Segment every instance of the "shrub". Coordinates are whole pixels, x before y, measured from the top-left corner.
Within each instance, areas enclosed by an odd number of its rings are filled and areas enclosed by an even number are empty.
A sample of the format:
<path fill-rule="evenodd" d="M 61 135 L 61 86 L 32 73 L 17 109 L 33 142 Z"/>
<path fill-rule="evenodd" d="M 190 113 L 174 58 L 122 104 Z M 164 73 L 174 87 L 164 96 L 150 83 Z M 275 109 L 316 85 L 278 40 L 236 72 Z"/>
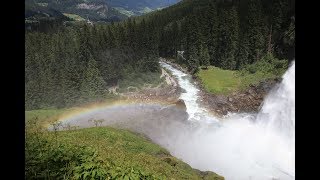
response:
<path fill-rule="evenodd" d="M 128 91 L 128 87 L 135 87 L 139 89 L 141 89 L 144 85 L 149 84 L 156 86 L 156 85 L 160 84 L 163 80 L 164 79 L 160 79 L 160 73 L 156 72 L 136 72 L 134 73 L 128 74 L 124 79 L 119 81 L 119 92 L 124 92 Z"/>
<path fill-rule="evenodd" d="M 253 74 L 259 72 L 263 72 L 261 73 L 267 74 L 269 73 L 278 76 L 282 75 L 288 67 L 288 61 L 286 60 L 280 60 L 274 57 L 273 56 L 272 54 L 268 54 L 265 56 L 260 60 L 252 64 L 245 66 L 242 70 L 242 74 L 247 74 L 245 73 Z"/>
<path fill-rule="evenodd" d="M 25 171 L 26 179 L 84 179 L 82 180 L 91 179 L 129 179 L 163 179 L 151 174 L 145 173 L 144 171 L 132 167 L 128 168 L 124 168 L 120 166 L 116 166 L 111 160 L 105 161 L 99 158 L 98 152 L 96 150 L 86 146 L 64 144 L 64 143 L 55 141 L 51 133 L 28 132 L 26 137 L 25 162 Z"/>

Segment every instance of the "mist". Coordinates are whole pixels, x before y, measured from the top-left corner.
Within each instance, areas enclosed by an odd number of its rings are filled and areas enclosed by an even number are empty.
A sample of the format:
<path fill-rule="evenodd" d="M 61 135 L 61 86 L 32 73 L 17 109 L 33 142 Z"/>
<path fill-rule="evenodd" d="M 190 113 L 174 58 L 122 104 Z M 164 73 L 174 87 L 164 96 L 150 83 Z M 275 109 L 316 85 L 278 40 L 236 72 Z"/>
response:
<path fill-rule="evenodd" d="M 184 100 L 187 110 L 185 111 L 172 105 L 148 104 L 129 104 L 103 108 L 63 120 L 64 124 L 76 125 L 82 128 L 93 126 L 88 120 L 95 118 L 98 119 L 104 119 L 103 125 L 123 128 L 144 134 L 154 142 L 164 147 L 174 156 L 184 161 L 194 168 L 204 171 L 209 170 L 217 173 L 223 176 L 228 180 L 256 179 L 260 180 L 267 179 L 295 179 L 295 127 L 295 65 L 294 61 L 288 70 L 284 75 L 282 82 L 272 89 L 262 105 L 261 110 L 255 114 L 229 114 L 223 118 L 214 117 L 209 115 L 206 110 L 201 108 L 197 102 L 197 88 L 193 85 L 189 76 L 167 64 L 163 63 L 161 65 L 172 73 L 176 77 L 181 88 L 185 89 L 180 98 Z"/>

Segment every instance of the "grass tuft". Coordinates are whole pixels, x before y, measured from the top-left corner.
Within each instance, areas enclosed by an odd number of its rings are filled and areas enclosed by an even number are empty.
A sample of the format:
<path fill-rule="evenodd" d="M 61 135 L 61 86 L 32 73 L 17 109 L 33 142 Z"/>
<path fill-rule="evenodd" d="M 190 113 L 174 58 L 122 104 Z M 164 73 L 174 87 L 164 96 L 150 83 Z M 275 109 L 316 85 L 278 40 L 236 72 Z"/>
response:
<path fill-rule="evenodd" d="M 98 127 L 74 130 L 49 132 L 42 129 L 36 124 L 45 122 L 49 119 L 60 115 L 67 110 L 35 110 L 26 112 L 27 121 L 26 132 L 26 173 L 29 179 L 44 178 L 49 178 L 54 179 L 62 177 L 67 177 L 71 179 L 127 179 L 204 179 L 222 179 L 224 178 L 212 172 L 206 173 L 193 169 L 189 165 L 174 157 L 165 149 L 158 145 L 153 143 L 142 135 L 126 130 L 107 127 Z M 33 128 L 38 127 L 38 129 Z"/>

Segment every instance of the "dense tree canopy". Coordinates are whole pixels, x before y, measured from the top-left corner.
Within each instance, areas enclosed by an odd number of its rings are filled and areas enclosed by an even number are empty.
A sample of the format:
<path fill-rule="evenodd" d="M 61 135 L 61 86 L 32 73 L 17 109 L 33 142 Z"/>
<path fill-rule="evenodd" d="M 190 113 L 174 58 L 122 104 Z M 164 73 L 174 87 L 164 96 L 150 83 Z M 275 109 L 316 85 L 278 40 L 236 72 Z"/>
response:
<path fill-rule="evenodd" d="M 294 55 L 295 39 L 295 25 L 294 0 L 233 0 L 229 1 L 221 0 L 185 0 L 175 5 L 140 17 L 132 18 L 122 22 L 91 26 L 86 24 L 81 25 L 64 23 L 63 21 L 46 21 L 26 30 L 26 39 L 25 44 L 26 48 L 25 57 L 26 109 L 33 109 L 53 106 L 63 107 L 79 103 L 99 100 L 107 95 L 106 89 L 131 76 L 136 73 L 159 72 L 158 56 L 178 58 L 178 63 L 186 65 L 192 73 L 196 72 L 199 66 L 207 66 L 212 65 L 227 69 L 240 69 L 249 64 L 257 62 L 267 54 L 272 54 L 279 59 L 290 59 Z M 177 51 L 184 51 L 184 57 L 177 56 Z"/>
<path fill-rule="evenodd" d="M 176 50 L 185 51 L 187 67 L 192 67 L 197 64 L 202 65 L 198 57 L 201 53 L 201 45 L 208 48 L 208 52 L 210 56 L 210 64 L 226 69 L 239 69 L 248 64 L 251 64 L 259 60 L 269 52 L 273 53 L 278 59 L 291 59 L 294 55 L 295 38 L 294 33 L 294 28 L 295 24 L 294 20 L 295 14 L 294 10 L 295 4 L 295 0 L 228 0 L 185 0 L 178 4 L 149 15 L 147 20 L 158 22 L 158 27 L 163 35 L 160 39 L 159 44 L 159 51 L 161 56 L 170 57 L 175 57 Z"/>
<path fill-rule="evenodd" d="M 26 109 L 32 109 L 48 107 L 63 107 L 80 103 L 95 101 L 106 97 L 107 93 L 106 89 L 117 84 L 119 80 L 128 77 L 133 72 L 138 73 L 155 72 L 159 72 L 158 61 L 158 50 L 155 41 L 157 41 L 156 36 L 152 36 L 154 29 L 148 24 L 142 23 L 138 26 L 134 20 L 129 19 L 127 22 L 105 26 L 94 26 L 84 25 L 68 27 L 62 27 L 54 32 L 47 32 L 27 31 L 25 45 L 25 59 L 26 63 L 25 68 L 26 75 L 25 79 L 26 89 L 26 98 L 25 96 Z"/>

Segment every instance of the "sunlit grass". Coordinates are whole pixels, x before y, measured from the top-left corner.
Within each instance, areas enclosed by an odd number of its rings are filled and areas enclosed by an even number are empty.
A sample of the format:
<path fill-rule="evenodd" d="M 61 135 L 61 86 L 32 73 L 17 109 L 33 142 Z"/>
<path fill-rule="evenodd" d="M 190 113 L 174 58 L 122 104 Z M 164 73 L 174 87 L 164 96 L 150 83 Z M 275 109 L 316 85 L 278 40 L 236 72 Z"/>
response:
<path fill-rule="evenodd" d="M 64 144 L 74 147 L 89 147 L 96 151 L 97 151 L 99 159 L 103 159 L 107 163 L 112 162 L 116 168 L 117 167 L 123 170 L 132 168 L 141 170 L 147 174 L 151 174 L 157 177 L 166 177 L 166 179 L 223 179 L 222 177 L 211 172 L 206 173 L 202 173 L 199 171 L 192 168 L 189 165 L 174 157 L 165 149 L 158 145 L 153 143 L 145 137 L 139 134 L 127 130 L 108 127 L 96 127 L 94 128 L 90 128 L 56 132 L 58 133 L 48 132 L 44 134 L 47 138 L 49 145 Z M 69 110 L 35 110 L 27 112 L 27 119 L 31 119 L 37 117 L 40 122 L 46 121 L 46 119 L 54 118 Z M 64 152 L 64 149 L 59 150 Z"/>
<path fill-rule="evenodd" d="M 279 73 L 280 75 L 277 75 L 269 72 L 257 71 L 254 73 L 249 73 L 245 71 L 242 72 L 240 71 L 224 70 L 220 68 L 212 66 L 210 66 L 207 70 L 205 69 L 201 69 L 197 74 L 197 75 L 206 91 L 207 91 L 214 94 L 220 94 L 227 95 L 233 92 L 238 91 L 244 90 L 250 86 L 251 85 L 256 85 L 260 82 L 267 79 L 277 78 L 281 75 L 281 73 Z"/>
<path fill-rule="evenodd" d="M 154 174 L 158 176 L 163 176 L 178 179 L 201 179 L 200 174 L 188 165 L 174 157 L 171 156 L 167 150 L 151 142 L 143 136 L 131 132 L 127 130 L 116 129 L 109 127 L 100 127 L 96 128 L 91 128 L 72 131 L 59 132 L 59 138 L 63 143 L 88 146 L 98 150 L 99 154 L 102 159 L 110 159 L 117 165 L 125 169 L 127 168 L 134 167 L 141 169 L 148 173 Z M 214 177 L 220 177 L 213 174 L 210 174 Z"/>
<path fill-rule="evenodd" d="M 241 78 L 237 77 L 235 73 L 235 71 L 228 70 L 224 70 L 213 66 L 211 66 L 206 70 L 201 69 L 198 73 L 197 75 L 200 79 L 205 89 L 209 92 L 216 94 L 227 94 L 236 90 L 239 88 L 241 82 Z"/>
<path fill-rule="evenodd" d="M 134 15 L 135 15 L 135 13 L 131 11 L 127 10 L 122 7 L 112 7 L 122 14 L 126 15 L 126 16 L 130 17 Z"/>
<path fill-rule="evenodd" d="M 62 14 L 74 20 L 79 21 L 84 21 L 86 20 L 82 17 L 76 14 L 72 14 L 64 13 Z"/>
<path fill-rule="evenodd" d="M 38 124 L 44 127 L 50 124 L 50 123 L 54 122 L 59 119 L 59 116 L 67 112 L 68 111 L 70 111 L 70 109 L 40 109 L 42 110 L 37 110 L 25 111 L 25 115 L 26 121 L 27 122 L 36 118 L 37 118 Z"/>

